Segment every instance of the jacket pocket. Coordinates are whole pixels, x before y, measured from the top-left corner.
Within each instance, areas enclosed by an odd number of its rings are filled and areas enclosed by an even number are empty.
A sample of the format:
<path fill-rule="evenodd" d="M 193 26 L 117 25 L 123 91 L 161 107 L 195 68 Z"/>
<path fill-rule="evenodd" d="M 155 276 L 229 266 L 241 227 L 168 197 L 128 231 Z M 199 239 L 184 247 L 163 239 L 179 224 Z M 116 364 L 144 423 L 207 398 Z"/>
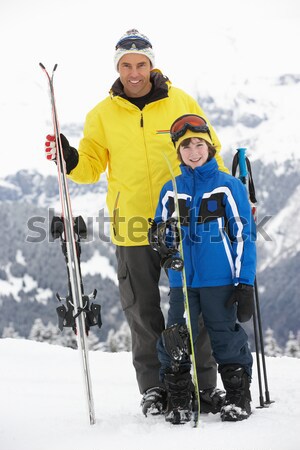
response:
<path fill-rule="evenodd" d="M 132 306 L 135 302 L 134 292 L 133 291 L 129 272 L 126 263 L 122 261 L 120 261 L 118 265 L 118 272 L 117 274 L 119 282 L 119 288 L 121 303 L 123 311 Z"/>
<path fill-rule="evenodd" d="M 224 193 L 215 193 L 206 198 L 202 198 L 199 212 L 198 223 L 205 223 L 216 220 L 219 218 L 226 218 L 224 202 L 223 201 Z"/>

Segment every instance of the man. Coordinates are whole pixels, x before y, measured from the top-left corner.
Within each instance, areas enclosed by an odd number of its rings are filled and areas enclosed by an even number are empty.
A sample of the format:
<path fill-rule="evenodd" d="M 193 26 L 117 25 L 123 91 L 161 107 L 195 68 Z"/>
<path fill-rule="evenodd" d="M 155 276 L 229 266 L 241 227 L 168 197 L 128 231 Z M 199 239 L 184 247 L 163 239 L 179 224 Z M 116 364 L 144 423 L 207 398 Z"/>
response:
<path fill-rule="evenodd" d="M 148 218 L 154 217 L 155 209 L 162 185 L 171 177 L 163 153 L 167 155 L 176 174 L 181 173 L 174 148 L 169 136 L 169 128 L 174 119 L 180 115 L 188 113 L 206 116 L 196 101 L 185 92 L 172 86 L 171 81 L 158 70 L 154 70 L 155 60 L 153 49 L 149 39 L 135 30 L 130 30 L 117 42 L 114 60 L 119 77 L 113 84 L 109 96 L 99 103 L 88 113 L 78 151 L 70 146 L 66 138 L 62 134 L 62 144 L 69 178 L 78 183 L 96 183 L 102 173 L 108 169 L 108 184 L 107 203 L 110 216 L 112 241 L 116 246 L 116 253 L 118 264 L 118 274 L 121 303 L 131 331 L 133 362 L 140 391 L 143 395 L 142 404 L 143 414 L 159 414 L 164 410 L 166 403 L 166 393 L 163 385 L 159 378 L 159 364 L 156 351 L 156 343 L 164 327 L 164 319 L 160 306 L 159 281 L 161 270 L 159 255 L 149 246 L 147 237 L 148 227 Z M 216 389 L 216 365 L 211 353 L 210 342 L 206 331 L 202 324 L 197 355 L 202 412 L 218 412 L 222 403 L 222 392 Z M 48 135 L 46 145 L 47 159 L 55 159 L 56 150 L 52 137 Z M 212 138 L 217 151 L 216 159 L 221 170 L 227 171 L 219 154 L 220 144 L 212 128 Z"/>

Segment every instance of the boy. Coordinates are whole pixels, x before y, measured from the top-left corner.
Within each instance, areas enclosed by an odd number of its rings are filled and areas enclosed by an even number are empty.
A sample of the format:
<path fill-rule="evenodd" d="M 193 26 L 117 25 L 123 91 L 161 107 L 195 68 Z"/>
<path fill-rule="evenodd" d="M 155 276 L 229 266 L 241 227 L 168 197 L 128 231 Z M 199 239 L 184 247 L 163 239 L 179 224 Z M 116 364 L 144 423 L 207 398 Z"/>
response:
<path fill-rule="evenodd" d="M 216 151 L 213 145 L 210 129 L 203 118 L 194 114 L 179 116 L 172 125 L 170 131 L 172 141 L 177 150 L 178 158 L 181 162 L 181 175 L 176 177 L 177 190 L 189 308 L 191 320 L 192 338 L 195 343 L 198 333 L 198 317 L 201 312 L 210 337 L 213 352 L 226 392 L 225 402 L 221 409 L 221 420 L 226 421 L 236 421 L 248 418 L 251 413 L 250 385 L 252 366 L 252 357 L 248 345 L 248 336 L 237 321 L 244 322 L 250 319 L 253 313 L 253 290 L 256 262 L 255 227 L 245 186 L 237 179 L 228 174 L 220 172 L 215 157 Z M 164 253 L 162 263 L 168 271 L 170 286 L 170 303 L 167 326 L 157 344 L 159 360 L 161 364 L 160 375 L 168 393 L 168 403 L 164 418 L 174 424 L 190 421 L 192 408 L 193 386 L 190 373 L 190 360 L 188 352 L 187 332 L 184 316 L 184 300 L 182 288 L 182 264 L 171 243 L 174 236 L 175 195 L 172 181 L 168 181 L 162 188 L 155 218 L 149 233 L 149 241 L 154 249 Z"/>

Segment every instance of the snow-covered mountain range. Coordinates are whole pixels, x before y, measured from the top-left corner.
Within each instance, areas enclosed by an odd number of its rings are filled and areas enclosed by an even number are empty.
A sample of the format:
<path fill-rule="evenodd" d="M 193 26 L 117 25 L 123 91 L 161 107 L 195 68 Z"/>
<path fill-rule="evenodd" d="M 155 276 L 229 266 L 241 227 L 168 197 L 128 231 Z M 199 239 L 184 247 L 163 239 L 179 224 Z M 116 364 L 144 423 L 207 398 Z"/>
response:
<path fill-rule="evenodd" d="M 300 315 L 298 279 L 300 256 L 299 230 L 300 226 L 298 210 L 300 189 L 300 153 L 298 147 L 300 140 L 300 130 L 297 122 L 300 115 L 299 94 L 300 74 L 286 74 L 276 78 L 264 78 L 231 84 L 227 86 L 214 84 L 214 90 L 203 89 L 204 81 L 197 85 L 197 97 L 199 102 L 215 127 L 223 146 L 223 157 L 229 169 L 236 147 L 248 147 L 247 155 L 251 161 L 258 202 L 258 239 L 259 261 L 257 276 L 264 329 L 271 327 L 274 331 L 278 341 L 284 343 L 287 339 L 289 331 L 298 332 Z M 21 170 L 0 180 L 0 201 L 2 208 L 2 251 L 0 255 L 0 334 L 5 325 L 12 321 L 21 335 L 27 336 L 34 319 L 39 316 L 45 321 L 56 321 L 54 293 L 58 291 L 65 295 L 66 277 L 63 259 L 58 242 L 50 242 L 48 230 L 49 217 L 60 210 L 55 168 L 52 176 L 46 176 L 36 171 Z M 82 261 L 86 291 L 98 289 L 104 313 L 102 336 L 106 336 L 110 328 L 116 329 L 125 320 L 119 304 L 115 267 L 114 249 L 107 239 L 108 233 L 99 236 L 99 231 L 95 226 L 99 211 L 105 209 L 106 180 L 105 175 L 97 185 L 80 186 L 69 182 L 74 215 L 82 215 L 88 223 L 89 233 L 87 242 L 82 244 Z M 82 129 L 82 124 L 62 124 L 62 130 L 73 142 L 80 139 L 78 130 Z M 166 280 L 162 279 L 162 291 L 166 285 Z M 165 308 L 167 299 L 163 296 Z M 251 325 L 248 333 L 252 335 Z"/>

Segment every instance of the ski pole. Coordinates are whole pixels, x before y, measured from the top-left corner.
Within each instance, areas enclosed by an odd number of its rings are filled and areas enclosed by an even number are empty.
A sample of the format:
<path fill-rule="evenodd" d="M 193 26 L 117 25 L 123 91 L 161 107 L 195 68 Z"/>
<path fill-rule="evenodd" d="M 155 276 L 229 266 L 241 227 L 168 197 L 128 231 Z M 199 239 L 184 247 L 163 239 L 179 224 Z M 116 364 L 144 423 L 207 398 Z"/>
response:
<path fill-rule="evenodd" d="M 269 393 L 265 357 L 263 336 L 260 310 L 257 281 L 255 276 L 254 286 L 255 300 L 255 308 L 253 318 L 254 335 L 256 352 L 257 366 L 259 389 L 259 397 L 260 407 L 263 407 L 272 403 Z M 232 175 L 235 176 L 237 167 L 239 165 L 239 177 L 243 184 L 247 185 L 247 177 L 249 178 L 248 185 L 248 192 L 254 218 L 256 220 L 256 210 L 255 203 L 257 203 L 250 161 L 246 155 L 246 148 L 238 148 L 232 164 Z M 265 401 L 263 400 L 262 385 L 259 354 L 259 344 L 260 346 L 265 388 Z"/>
<path fill-rule="evenodd" d="M 274 402 L 270 400 L 270 394 L 269 394 L 267 374 L 265 356 L 265 355 L 262 326 L 258 288 L 257 278 L 256 276 L 254 285 L 255 293 L 255 299 L 257 315 L 258 333 L 260 342 L 263 371 L 265 387 L 265 405 L 268 405 Z M 255 195 L 255 191 L 253 179 L 252 174 L 251 165 L 249 160 L 246 156 L 244 151 L 241 154 L 241 163 L 244 157 L 245 160 L 245 164 L 241 166 L 243 167 L 246 165 L 245 171 L 246 170 L 249 177 L 249 181 L 248 186 L 250 200 L 253 205 L 257 202 Z M 256 216 L 256 207 L 254 213 Z M 254 211 L 254 208 L 251 209 Z"/>
<path fill-rule="evenodd" d="M 270 404 L 275 402 L 271 400 L 270 401 L 270 396 L 269 392 L 267 374 L 265 356 L 264 345 L 262 328 L 261 317 L 260 308 L 259 297 L 258 293 L 257 280 L 255 280 L 255 297 L 256 301 L 257 319 L 259 330 L 261 353 L 263 369 L 265 388 L 265 404 L 269 405 Z"/>
<path fill-rule="evenodd" d="M 232 175 L 236 177 L 236 170 L 239 166 L 239 177 L 242 183 L 246 185 L 247 176 L 246 157 L 245 152 L 246 154 L 246 148 L 238 148 L 233 160 L 232 169 Z M 257 370 L 259 391 L 259 398 L 260 406 L 263 407 L 264 403 L 263 396 L 262 383 L 260 363 L 259 353 L 259 349 L 258 332 L 256 320 L 256 313 L 254 308 L 253 321 L 253 325 L 255 346 L 256 354 Z"/>
<path fill-rule="evenodd" d="M 256 310 L 254 307 L 253 316 L 253 323 L 255 342 L 256 353 L 257 371 L 258 376 L 259 396 L 259 401 L 260 407 L 264 407 L 264 401 L 262 383 L 261 371 L 259 354 L 258 341 L 257 319 L 256 316 Z"/>

